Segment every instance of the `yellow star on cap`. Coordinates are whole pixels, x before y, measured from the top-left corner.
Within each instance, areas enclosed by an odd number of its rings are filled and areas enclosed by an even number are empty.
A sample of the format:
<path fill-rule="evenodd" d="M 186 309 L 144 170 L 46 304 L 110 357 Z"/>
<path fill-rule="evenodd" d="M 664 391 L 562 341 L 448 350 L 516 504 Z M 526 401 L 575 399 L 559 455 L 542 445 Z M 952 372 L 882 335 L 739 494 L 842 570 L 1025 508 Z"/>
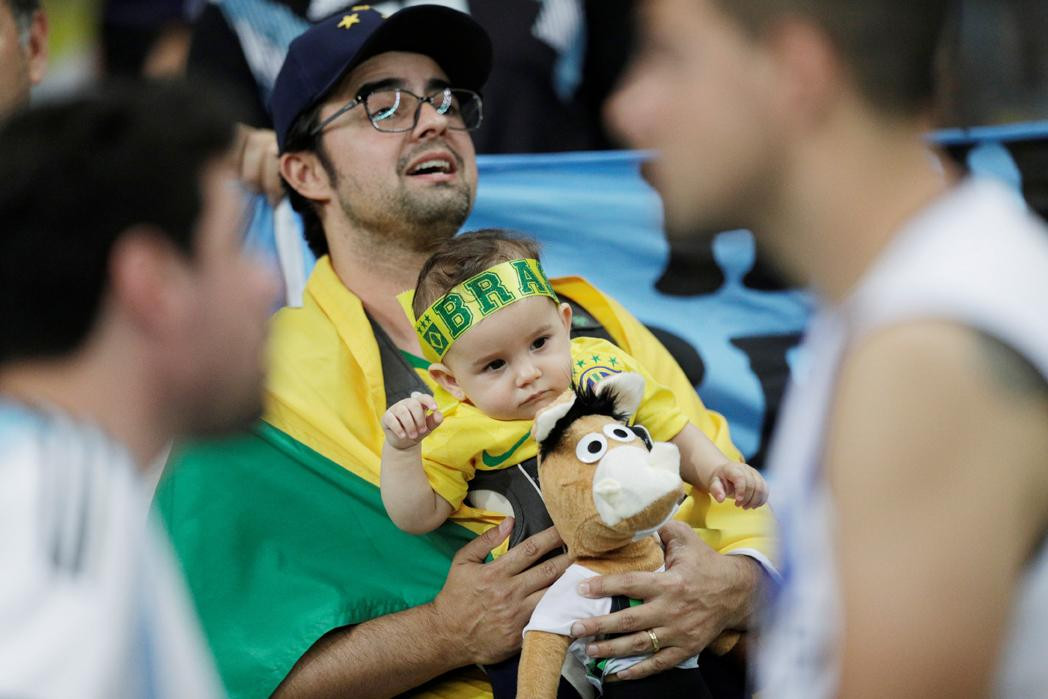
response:
<path fill-rule="evenodd" d="M 354 13 L 354 14 L 344 16 L 338 25 L 338 28 L 349 29 L 354 25 L 360 22 L 358 15 Z"/>

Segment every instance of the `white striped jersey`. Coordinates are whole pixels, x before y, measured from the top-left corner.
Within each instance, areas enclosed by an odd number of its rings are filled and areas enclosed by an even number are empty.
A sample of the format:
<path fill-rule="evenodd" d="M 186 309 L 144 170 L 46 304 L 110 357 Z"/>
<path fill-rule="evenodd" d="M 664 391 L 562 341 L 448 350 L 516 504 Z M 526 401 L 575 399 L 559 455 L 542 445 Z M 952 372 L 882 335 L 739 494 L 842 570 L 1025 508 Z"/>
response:
<path fill-rule="evenodd" d="M 0 400 L 0 697 L 37 698 L 169 698 L 222 696 L 221 687 L 164 533 L 149 516 L 149 495 L 126 449 L 96 428 L 54 412 L 35 410 Z"/>

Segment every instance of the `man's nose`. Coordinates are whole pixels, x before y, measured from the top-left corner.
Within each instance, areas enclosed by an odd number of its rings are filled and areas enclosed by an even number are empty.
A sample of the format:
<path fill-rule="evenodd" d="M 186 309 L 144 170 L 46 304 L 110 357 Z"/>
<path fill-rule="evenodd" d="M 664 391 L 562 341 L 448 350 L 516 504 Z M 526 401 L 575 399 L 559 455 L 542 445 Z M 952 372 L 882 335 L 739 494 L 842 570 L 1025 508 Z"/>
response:
<path fill-rule="evenodd" d="M 645 94 L 646 90 L 644 81 L 638 80 L 634 68 L 627 72 L 612 95 L 608 97 L 603 106 L 604 123 L 613 137 L 632 147 L 649 147 L 646 136 L 652 120 L 651 108 L 645 103 L 653 96 Z"/>
<path fill-rule="evenodd" d="M 414 131 L 415 138 L 420 139 L 445 133 L 448 129 L 449 119 L 445 114 L 441 114 L 431 102 L 426 101 L 419 104 L 417 122 Z"/>

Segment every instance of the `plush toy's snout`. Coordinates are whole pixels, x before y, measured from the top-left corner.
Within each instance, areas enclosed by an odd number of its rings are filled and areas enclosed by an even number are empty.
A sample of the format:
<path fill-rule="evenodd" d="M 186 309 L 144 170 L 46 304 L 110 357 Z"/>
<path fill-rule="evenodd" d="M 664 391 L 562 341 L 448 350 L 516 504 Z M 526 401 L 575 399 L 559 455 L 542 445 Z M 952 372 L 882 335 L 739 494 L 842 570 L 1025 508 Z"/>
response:
<path fill-rule="evenodd" d="M 671 493 L 680 494 L 682 483 L 679 474 L 679 453 L 675 445 L 667 443 L 655 443 L 650 452 L 637 440 L 638 446 L 629 445 L 610 450 L 598 463 L 594 478 L 593 493 L 595 507 L 603 523 L 611 527 L 642 512 Z M 666 518 L 672 511 L 672 507 L 669 512 L 653 512 L 652 516 L 656 521 Z"/>

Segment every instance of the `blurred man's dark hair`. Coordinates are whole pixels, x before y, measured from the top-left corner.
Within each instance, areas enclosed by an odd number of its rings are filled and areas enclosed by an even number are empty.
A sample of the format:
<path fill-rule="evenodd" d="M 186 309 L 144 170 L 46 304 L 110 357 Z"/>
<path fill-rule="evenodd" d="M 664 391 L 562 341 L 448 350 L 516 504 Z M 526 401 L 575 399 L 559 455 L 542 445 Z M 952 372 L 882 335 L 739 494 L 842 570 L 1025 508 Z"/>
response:
<path fill-rule="evenodd" d="M 195 226 L 202 207 L 201 178 L 205 167 L 228 153 L 234 135 L 234 110 L 219 96 L 178 82 L 111 86 L 92 94 L 30 108 L 10 118 L 0 129 L 0 278 L 0 361 L 61 356 L 78 349 L 93 327 L 106 293 L 109 258 L 116 242 L 132 229 L 147 232 L 186 256 L 193 256 Z"/>
<path fill-rule="evenodd" d="M 717 5 L 752 34 L 759 35 L 780 20 L 791 16 L 811 19 L 825 32 L 850 69 L 857 85 L 868 101 L 880 111 L 910 116 L 933 106 L 935 94 L 934 67 L 935 55 L 952 0 L 716 0 Z"/>

